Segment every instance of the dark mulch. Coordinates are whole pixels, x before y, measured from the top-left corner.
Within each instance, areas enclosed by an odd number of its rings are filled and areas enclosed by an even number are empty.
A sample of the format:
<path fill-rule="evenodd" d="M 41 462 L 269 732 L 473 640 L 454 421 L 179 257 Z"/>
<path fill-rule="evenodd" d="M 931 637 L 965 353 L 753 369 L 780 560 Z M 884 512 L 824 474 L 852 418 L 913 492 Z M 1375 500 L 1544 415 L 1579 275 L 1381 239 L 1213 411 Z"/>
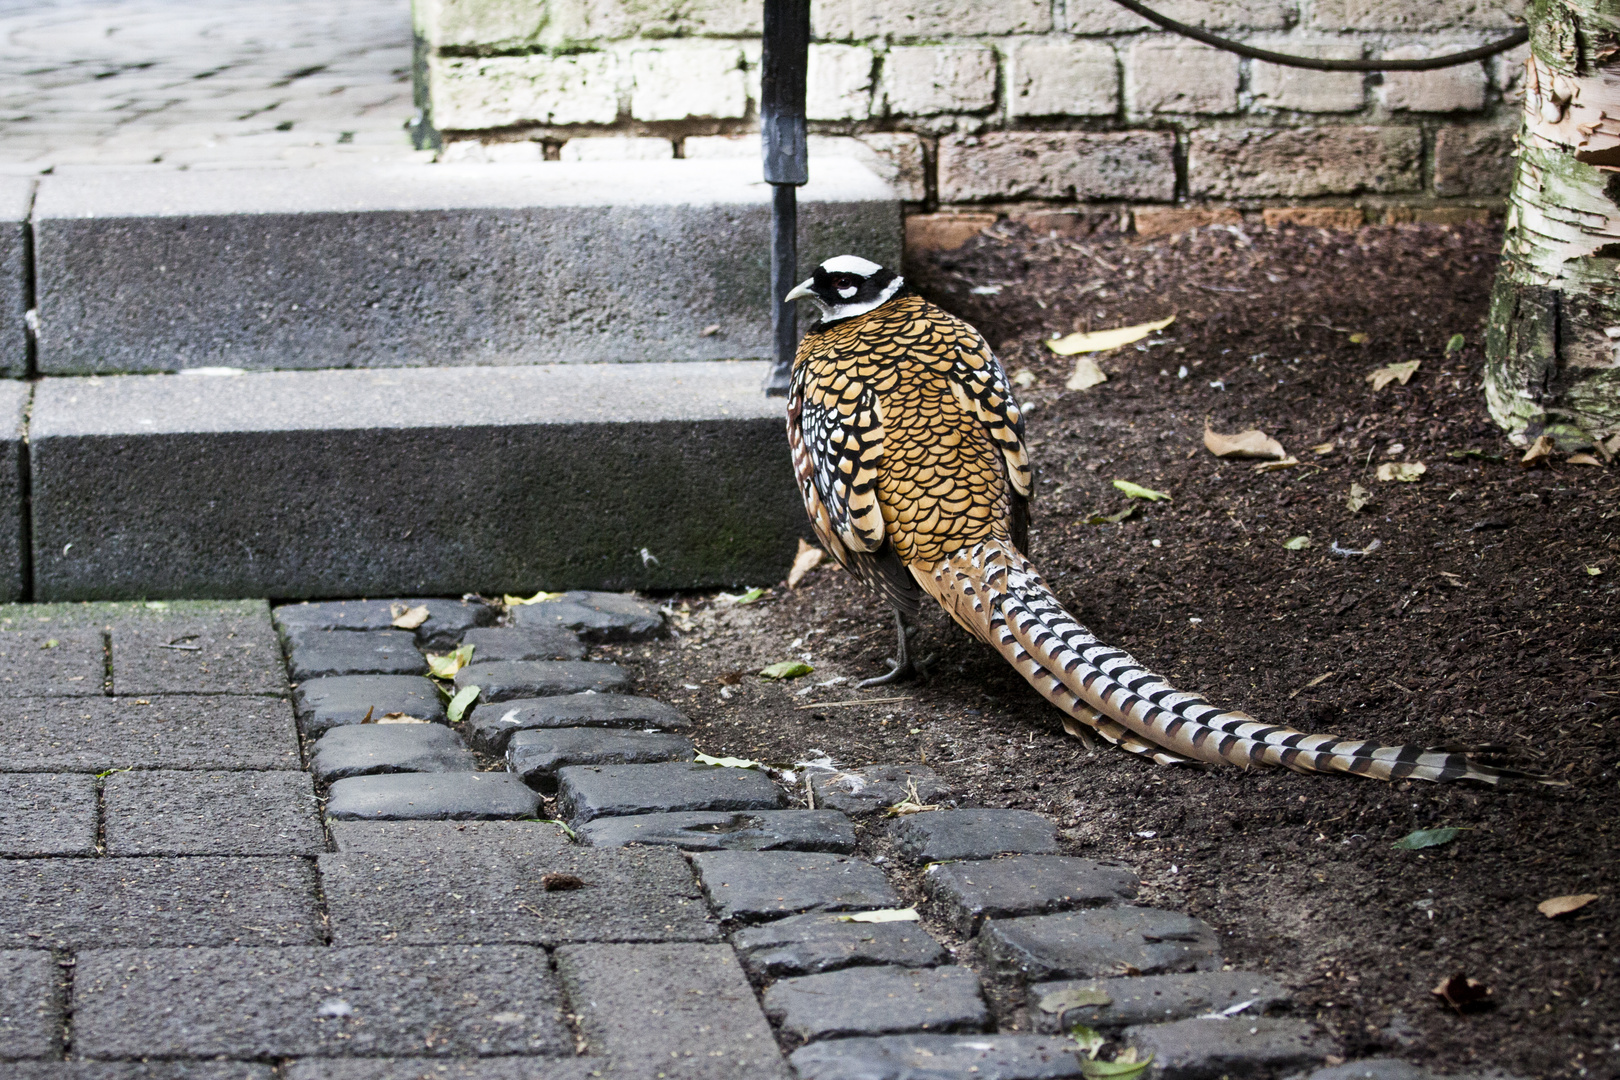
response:
<path fill-rule="evenodd" d="M 1167 768 L 1064 737 L 1050 708 L 995 655 L 937 616 L 924 628 L 924 648 L 938 653 L 930 682 L 861 692 L 825 679 L 877 675 L 892 647 L 889 612 L 834 568 L 743 607 L 709 595 L 674 598 L 693 613 L 678 646 L 623 647 L 650 691 L 690 711 L 705 751 L 791 762 L 826 753 L 842 765 L 927 760 L 968 804 L 1032 808 L 1059 818 L 1072 853 L 1125 858 L 1143 871 L 1145 901 L 1195 912 L 1221 930 L 1230 963 L 1268 969 L 1296 989 L 1301 1011 L 1331 1027 L 1352 1056 L 1393 1051 L 1447 1070 L 1494 1065 L 1537 1076 L 1612 1076 L 1620 1062 L 1620 909 L 1616 902 L 1620 675 L 1612 626 L 1620 577 L 1620 486 L 1611 470 L 1558 463 L 1527 470 L 1483 411 L 1481 333 L 1500 234 L 1476 227 L 1371 227 L 1358 232 L 1201 230 L 1172 240 L 1035 238 L 1013 227 L 910 270 L 924 292 L 981 327 L 1012 370 L 1032 371 L 1030 441 L 1041 470 L 1031 554 L 1081 621 L 1186 687 L 1270 721 L 1392 742 L 1503 744 L 1518 765 L 1567 780 L 1569 787 L 1393 784 L 1336 777 Z M 1139 322 L 1175 312 L 1178 321 L 1145 344 L 1100 357 L 1110 381 L 1084 393 L 1062 389 L 1071 365 L 1039 344 L 1051 334 Z M 1202 449 L 1205 417 L 1223 433 L 1257 425 L 1282 441 L 1304 464 L 1269 475 Z M 1431 995 L 1431 986 L 1460 971 L 1492 988 L 1491 1008 L 1461 1017 Z M 1082 522 L 1126 506 L 1112 479 L 1124 478 L 1174 495 L 1116 526 Z M 1405 833 L 1440 825 L 1467 829 L 1451 844 L 1417 852 L 1391 847 Z M 807 654 L 816 673 L 787 685 L 755 677 L 762 664 Z M 1422 359 L 1411 383 L 1374 392 L 1363 377 L 1381 364 Z M 1535 911 L 1539 900 L 1576 892 L 1601 894 L 1588 908 L 1554 922 Z M 1379 462 L 1425 463 L 1418 483 L 1376 482 Z M 851 708 L 802 708 L 812 703 L 899 696 L 909 700 Z M 1373 495 L 1359 514 L 1345 506 L 1352 482 Z M 1380 542 L 1375 554 L 1337 558 L 1330 545 L 1360 550 Z M 1445 343 L 1460 332 L 1467 346 L 1447 357 Z"/>

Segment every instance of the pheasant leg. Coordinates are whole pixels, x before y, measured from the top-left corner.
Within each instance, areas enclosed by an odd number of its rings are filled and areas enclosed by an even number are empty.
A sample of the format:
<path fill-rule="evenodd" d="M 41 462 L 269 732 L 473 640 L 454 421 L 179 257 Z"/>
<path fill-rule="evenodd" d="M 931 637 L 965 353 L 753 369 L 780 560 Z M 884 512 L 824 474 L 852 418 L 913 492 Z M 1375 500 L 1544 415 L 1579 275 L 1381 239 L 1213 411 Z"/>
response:
<path fill-rule="evenodd" d="M 888 674 L 864 680 L 857 684 L 857 689 L 894 683 L 908 680 L 916 677 L 919 672 L 918 666 L 911 658 L 907 638 L 907 628 L 899 611 L 895 610 L 895 620 L 897 635 L 896 656 L 887 661 L 892 667 Z"/>

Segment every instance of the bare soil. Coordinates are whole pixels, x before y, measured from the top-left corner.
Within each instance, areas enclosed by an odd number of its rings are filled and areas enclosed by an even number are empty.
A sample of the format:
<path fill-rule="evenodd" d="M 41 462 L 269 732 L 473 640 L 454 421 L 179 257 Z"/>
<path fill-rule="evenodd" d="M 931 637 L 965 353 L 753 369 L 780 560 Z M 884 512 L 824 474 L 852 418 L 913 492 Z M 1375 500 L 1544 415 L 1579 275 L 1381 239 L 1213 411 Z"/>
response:
<path fill-rule="evenodd" d="M 1500 233 L 1483 225 L 1372 227 L 1358 231 L 1205 229 L 1168 239 L 1036 237 L 1014 225 L 908 270 L 919 289 L 982 328 L 1011 371 L 1031 371 L 1029 439 L 1040 470 L 1030 554 L 1084 624 L 1184 686 L 1271 722 L 1394 743 L 1504 745 L 1518 766 L 1559 777 L 1568 787 L 1389 784 L 1343 777 L 1162 767 L 1110 748 L 1086 749 L 1001 658 L 933 613 L 920 647 L 937 655 L 927 681 L 856 692 L 853 681 L 881 673 L 893 646 L 889 610 L 834 567 L 742 606 L 710 594 L 670 598 L 690 615 L 677 644 L 600 649 L 637 669 L 644 691 L 679 705 L 697 721 L 700 749 L 788 764 L 829 754 L 840 766 L 926 761 L 950 784 L 959 805 L 1030 808 L 1057 818 L 1070 853 L 1127 860 L 1144 876 L 1143 902 L 1190 911 L 1219 928 L 1230 964 L 1269 971 L 1296 990 L 1297 1011 L 1330 1027 L 1351 1057 L 1393 1052 L 1444 1071 L 1496 1066 L 1534 1077 L 1614 1076 L 1620 1068 L 1620 963 L 1616 891 L 1620 868 L 1620 674 L 1612 629 L 1620 576 L 1620 486 L 1611 470 L 1557 461 L 1525 469 L 1482 407 L 1482 330 Z M 1177 315 L 1163 333 L 1099 358 L 1109 382 L 1081 393 L 1062 388 L 1072 365 L 1040 344 L 1051 335 Z M 1202 448 L 1205 418 L 1221 433 L 1257 426 L 1280 440 L 1303 464 L 1267 474 Z M 1490 987 L 1490 1007 L 1460 1016 L 1430 991 L 1460 971 Z M 1117 525 L 1083 522 L 1127 506 L 1116 477 L 1172 494 Z M 1391 846 L 1409 832 L 1443 826 L 1465 829 L 1452 843 L 1415 852 Z M 1421 359 L 1411 382 L 1374 391 L 1364 377 L 1380 365 Z M 1556 921 L 1536 912 L 1540 900 L 1588 892 L 1600 899 Z M 764 664 L 806 658 L 816 671 L 790 683 L 758 678 Z M 1428 469 L 1417 483 L 1377 482 L 1378 464 L 1421 461 Z M 1016 1022 L 1017 990 L 996 987 L 1005 1026 Z M 1352 482 L 1372 493 L 1360 513 L 1346 507 Z M 866 847 L 886 850 L 874 823 Z"/>

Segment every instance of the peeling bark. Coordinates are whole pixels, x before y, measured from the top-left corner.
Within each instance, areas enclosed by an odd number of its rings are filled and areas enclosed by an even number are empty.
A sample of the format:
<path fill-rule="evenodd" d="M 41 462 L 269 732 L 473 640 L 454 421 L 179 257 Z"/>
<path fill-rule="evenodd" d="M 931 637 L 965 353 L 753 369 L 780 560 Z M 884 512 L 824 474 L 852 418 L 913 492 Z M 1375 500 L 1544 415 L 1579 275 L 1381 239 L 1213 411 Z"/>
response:
<path fill-rule="evenodd" d="M 1502 262 L 1494 288 L 1487 334 L 1486 395 L 1491 415 L 1521 444 L 1547 433 L 1565 450 L 1589 446 L 1594 439 L 1620 431 L 1620 0 L 1537 0 L 1530 9 L 1531 55 L 1526 64 L 1524 106 L 1515 183 L 1510 199 Z"/>

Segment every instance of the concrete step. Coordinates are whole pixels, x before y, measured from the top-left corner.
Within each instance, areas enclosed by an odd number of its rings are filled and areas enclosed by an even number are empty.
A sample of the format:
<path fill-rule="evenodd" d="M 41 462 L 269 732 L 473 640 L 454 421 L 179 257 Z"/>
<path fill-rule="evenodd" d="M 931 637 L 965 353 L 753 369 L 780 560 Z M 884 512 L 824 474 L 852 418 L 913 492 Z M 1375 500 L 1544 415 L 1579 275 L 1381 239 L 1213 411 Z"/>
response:
<path fill-rule="evenodd" d="M 45 376 L 156 372 L 223 366 L 255 370 L 735 359 L 770 356 L 768 290 L 769 189 L 755 160 L 339 166 L 293 173 L 278 168 L 213 171 L 101 170 L 40 178 L 31 213 L 38 320 L 37 371 Z M 817 160 L 811 183 L 800 190 L 800 250 L 803 273 L 828 256 L 850 252 L 898 266 L 902 236 L 901 205 L 891 189 L 863 166 L 847 159 Z M 0 276 L 11 274 L 4 234 L 20 198 L 0 190 Z M 11 336 L 8 291 L 0 281 L 0 339 Z M 17 347 L 0 340 L 0 373 L 17 368 Z"/>
<path fill-rule="evenodd" d="M 30 482 L 34 600 L 268 596 L 280 598 L 516 592 L 537 589 L 661 589 L 769 583 L 784 576 L 804 522 L 786 451 L 781 401 L 760 394 L 765 362 L 699 362 L 249 373 L 221 378 L 193 374 L 44 379 L 37 384 L 26 449 Z M 20 495 L 8 501 L 0 468 L 0 560 L 8 505 L 23 521 Z"/>

